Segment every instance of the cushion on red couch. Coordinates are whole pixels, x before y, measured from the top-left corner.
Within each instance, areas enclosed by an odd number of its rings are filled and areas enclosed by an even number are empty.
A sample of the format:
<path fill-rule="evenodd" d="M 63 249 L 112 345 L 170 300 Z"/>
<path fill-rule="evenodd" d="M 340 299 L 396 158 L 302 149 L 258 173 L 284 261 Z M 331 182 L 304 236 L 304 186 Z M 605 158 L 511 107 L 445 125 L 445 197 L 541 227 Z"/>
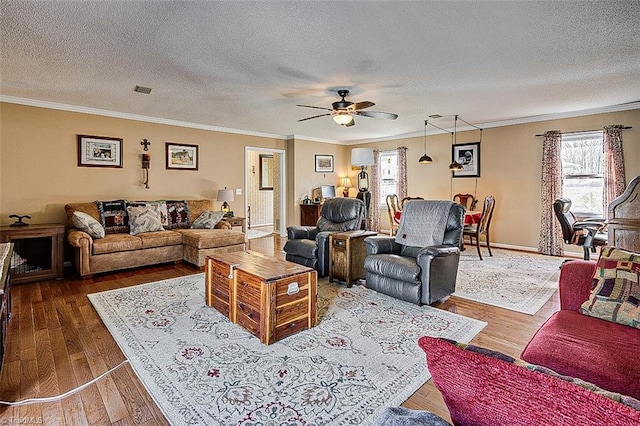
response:
<path fill-rule="evenodd" d="M 418 344 L 426 353 L 427 367 L 449 410 L 454 424 L 459 425 L 568 425 L 627 425 L 640 423 L 640 411 L 579 386 L 549 375 L 527 369 L 522 366 L 475 351 L 461 349 L 453 343 L 442 339 L 425 336 L 419 339 Z"/>
<path fill-rule="evenodd" d="M 574 311 L 562 311 L 554 313 L 536 333 L 521 354 L 521 358 L 530 363 L 545 366 L 561 374 L 580 378 L 607 390 L 624 394 L 640 399 L 640 330 L 638 329 L 587 316 Z"/>

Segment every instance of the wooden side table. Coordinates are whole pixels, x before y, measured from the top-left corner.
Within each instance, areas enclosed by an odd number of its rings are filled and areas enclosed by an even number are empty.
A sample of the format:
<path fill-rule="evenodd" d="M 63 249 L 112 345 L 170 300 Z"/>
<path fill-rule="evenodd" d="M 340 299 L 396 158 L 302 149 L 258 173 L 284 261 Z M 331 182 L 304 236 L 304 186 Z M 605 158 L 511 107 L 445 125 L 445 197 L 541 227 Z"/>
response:
<path fill-rule="evenodd" d="M 33 224 L 26 226 L 18 227 L 0 226 L 0 243 L 13 242 L 13 251 L 18 257 L 19 264 L 15 265 L 12 270 L 12 283 L 17 284 L 50 279 L 63 278 L 64 239 L 65 229 L 63 224 Z"/>
<path fill-rule="evenodd" d="M 300 226 L 315 226 L 320 216 L 321 204 L 300 204 Z"/>
<path fill-rule="evenodd" d="M 364 239 L 367 237 L 377 235 L 377 232 L 357 230 L 359 231 L 352 231 L 330 234 L 329 239 L 330 252 L 329 281 L 337 280 L 346 282 L 347 287 L 351 287 L 353 281 L 365 278 L 364 261 L 366 254 Z"/>
<path fill-rule="evenodd" d="M 232 227 L 240 226 L 242 228 L 242 232 L 246 234 L 246 218 L 242 217 L 226 217 L 222 219 L 224 220 L 231 224 Z"/>

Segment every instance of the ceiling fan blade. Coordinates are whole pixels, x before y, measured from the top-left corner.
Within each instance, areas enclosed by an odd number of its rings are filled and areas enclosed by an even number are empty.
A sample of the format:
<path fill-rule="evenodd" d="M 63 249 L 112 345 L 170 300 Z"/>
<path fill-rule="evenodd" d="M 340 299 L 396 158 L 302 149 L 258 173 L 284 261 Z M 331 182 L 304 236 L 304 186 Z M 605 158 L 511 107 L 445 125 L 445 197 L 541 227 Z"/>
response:
<path fill-rule="evenodd" d="M 301 107 L 305 107 L 309 108 L 320 109 L 330 111 L 332 111 L 332 109 L 324 107 L 313 106 L 307 105 L 297 105 L 295 106 Z"/>
<path fill-rule="evenodd" d="M 325 113 L 327 114 L 322 114 L 305 118 L 296 121 L 304 121 L 312 119 L 321 117 L 326 116 L 333 115 L 330 113 Z"/>
<path fill-rule="evenodd" d="M 389 119 L 393 120 L 397 118 L 399 116 L 396 114 L 383 112 L 369 111 L 355 111 L 352 113 L 359 115 L 372 118 L 381 119 Z"/>
<path fill-rule="evenodd" d="M 357 102 L 351 106 L 355 110 L 359 110 L 371 107 L 375 105 L 375 103 L 368 101 L 364 101 L 360 102 Z"/>

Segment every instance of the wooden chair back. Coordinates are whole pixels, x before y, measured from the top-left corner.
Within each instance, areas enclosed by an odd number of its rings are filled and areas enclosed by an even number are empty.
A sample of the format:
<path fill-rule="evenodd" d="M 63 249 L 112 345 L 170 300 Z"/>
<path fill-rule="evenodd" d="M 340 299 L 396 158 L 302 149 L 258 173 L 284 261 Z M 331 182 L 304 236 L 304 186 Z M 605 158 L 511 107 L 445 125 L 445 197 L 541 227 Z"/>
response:
<path fill-rule="evenodd" d="M 487 196 L 484 201 L 482 215 L 479 223 L 478 224 L 478 234 L 488 234 L 490 224 L 495 205 L 495 198 L 492 196 Z"/>
<path fill-rule="evenodd" d="M 399 222 L 395 219 L 397 213 L 401 211 L 399 207 L 398 196 L 395 194 L 391 194 L 386 196 L 386 202 L 388 210 L 390 227 L 390 235 L 394 236 L 399 226 Z"/>
<path fill-rule="evenodd" d="M 471 194 L 462 193 L 454 194 L 453 201 L 458 203 L 464 206 L 468 210 L 474 210 L 477 204 L 477 201 L 475 197 Z"/>
<path fill-rule="evenodd" d="M 407 201 L 414 200 L 424 200 L 424 198 L 420 197 L 404 197 L 401 201 L 400 205 L 401 209 L 404 209 L 404 206 Z"/>

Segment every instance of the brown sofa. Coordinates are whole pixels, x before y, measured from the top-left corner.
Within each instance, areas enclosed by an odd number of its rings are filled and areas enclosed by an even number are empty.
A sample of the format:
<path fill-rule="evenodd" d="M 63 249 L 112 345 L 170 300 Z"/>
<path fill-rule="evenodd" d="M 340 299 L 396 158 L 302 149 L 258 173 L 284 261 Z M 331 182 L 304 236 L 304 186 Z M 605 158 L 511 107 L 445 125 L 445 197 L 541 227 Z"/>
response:
<path fill-rule="evenodd" d="M 75 211 L 80 211 L 88 214 L 100 222 L 100 214 L 96 202 L 72 203 L 65 206 L 68 227 L 67 240 L 74 250 L 73 263 L 81 278 L 88 278 L 97 273 L 183 260 L 202 268 L 208 255 L 244 250 L 245 246 L 245 233 L 238 231 L 234 231 L 228 222 L 220 221 L 214 229 L 197 229 L 181 228 L 130 235 L 126 232 L 106 234 L 104 238 L 94 239 L 88 234 L 75 228 L 71 217 Z M 214 210 L 212 200 L 187 200 L 190 221 L 195 220 L 203 211 Z"/>

